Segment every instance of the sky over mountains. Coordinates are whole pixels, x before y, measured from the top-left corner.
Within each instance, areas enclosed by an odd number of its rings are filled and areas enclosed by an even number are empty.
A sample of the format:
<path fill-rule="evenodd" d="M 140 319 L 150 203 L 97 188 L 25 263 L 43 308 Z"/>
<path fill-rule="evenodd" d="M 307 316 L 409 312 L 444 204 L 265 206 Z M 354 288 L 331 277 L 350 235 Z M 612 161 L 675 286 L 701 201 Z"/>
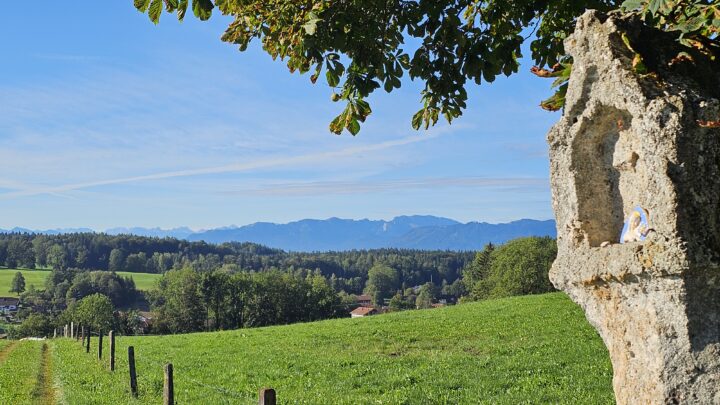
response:
<path fill-rule="evenodd" d="M 253 242 L 290 251 L 318 251 L 384 248 L 400 248 L 434 250 L 478 250 L 488 243 L 498 244 L 514 238 L 528 236 L 556 236 L 555 223 L 551 220 L 542 221 L 526 219 L 500 224 L 477 222 L 462 223 L 448 218 L 416 215 L 412 216 L 399 216 L 389 221 L 381 220 L 357 220 L 334 218 L 322 220 L 308 219 L 282 224 L 263 222 L 238 227 L 234 226 L 200 231 L 196 232 L 186 227 L 165 230 L 158 228 L 111 228 L 104 232 L 111 234 L 131 234 L 153 237 L 163 237 L 167 236 L 194 241 L 204 241 L 209 243 L 238 242 Z M 87 228 L 34 231 L 42 233 L 88 232 Z M 21 227 L 5 231 L 32 232 Z"/>
<path fill-rule="evenodd" d="M 546 132 L 559 115 L 539 109 L 538 103 L 552 94 L 550 83 L 529 73 L 532 61 L 521 59 L 520 73 L 510 78 L 498 77 L 495 83 L 469 86 L 468 111 L 451 125 L 441 123 L 429 131 L 412 131 L 410 119 L 420 106 L 422 83 L 407 81 L 393 94 L 378 92 L 371 97 L 373 112 L 357 137 L 330 135 L 327 125 L 344 107 L 330 101 L 331 90 L 324 85 L 311 85 L 309 75 L 290 74 L 282 62 L 274 61 L 255 43 L 244 54 L 219 39 L 230 19 L 217 15 L 204 24 L 191 17 L 181 24 L 168 15 L 157 27 L 135 10 L 130 0 L 105 2 L 99 7 L 93 2 L 7 2 L 3 10 L 10 17 L 0 27 L 0 35 L 13 40 L 0 41 L 0 52 L 7 56 L 0 65 L 0 213 L 0 228 L 19 226 L 36 229 L 86 226 L 102 230 L 122 224 L 145 226 L 215 228 L 229 223 L 288 222 L 300 218 L 392 218 L 413 211 L 471 221 L 481 216 L 489 222 L 505 222 L 520 218 L 551 218 Z"/>

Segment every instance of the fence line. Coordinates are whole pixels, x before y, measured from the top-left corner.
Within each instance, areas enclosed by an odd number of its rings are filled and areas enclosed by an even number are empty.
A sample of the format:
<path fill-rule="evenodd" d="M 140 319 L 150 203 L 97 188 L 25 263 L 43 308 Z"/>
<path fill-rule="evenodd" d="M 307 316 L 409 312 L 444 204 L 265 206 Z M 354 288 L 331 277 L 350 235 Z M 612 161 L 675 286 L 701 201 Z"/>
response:
<path fill-rule="evenodd" d="M 183 375 L 181 379 L 184 381 L 187 381 L 199 386 L 213 390 L 226 395 L 231 396 L 242 399 L 253 399 L 247 394 L 236 391 L 222 387 L 208 384 L 202 382 L 192 378 L 188 375 Z M 145 358 L 143 361 L 159 367 L 164 367 L 164 363 L 149 358 Z M 173 365 L 176 376 L 178 370 L 177 366 Z"/>
<path fill-rule="evenodd" d="M 159 362 L 150 358 L 145 358 L 143 361 L 162 368 L 164 376 L 163 397 L 164 404 L 174 404 L 174 376 L 177 375 L 177 368 L 171 363 L 165 363 Z M 244 400 L 252 401 L 253 397 L 247 394 L 225 388 L 204 383 L 193 378 L 188 375 L 181 375 L 181 381 L 190 383 L 216 392 L 227 397 L 232 397 Z M 90 353 L 91 336 L 97 336 L 98 344 L 98 361 L 102 361 L 102 350 L 103 334 L 86 329 L 78 324 L 77 328 L 79 333 L 75 334 L 74 338 L 79 338 L 80 333 L 85 332 L 84 337 L 88 340 L 83 339 L 81 346 L 85 349 L 86 353 Z M 135 359 L 135 352 L 133 346 L 128 346 L 128 360 L 129 382 L 131 394 L 137 398 L 138 396 L 138 386 Z M 258 392 L 258 405 L 276 405 L 276 394 L 274 389 L 270 388 L 261 388 Z M 113 330 L 108 333 L 108 341 L 110 345 L 110 371 L 114 371 L 115 367 L 115 341 L 116 337 Z M 69 337 L 75 325 L 65 325 L 63 336 Z M 127 335 L 130 336 L 165 336 L 163 335 Z"/>

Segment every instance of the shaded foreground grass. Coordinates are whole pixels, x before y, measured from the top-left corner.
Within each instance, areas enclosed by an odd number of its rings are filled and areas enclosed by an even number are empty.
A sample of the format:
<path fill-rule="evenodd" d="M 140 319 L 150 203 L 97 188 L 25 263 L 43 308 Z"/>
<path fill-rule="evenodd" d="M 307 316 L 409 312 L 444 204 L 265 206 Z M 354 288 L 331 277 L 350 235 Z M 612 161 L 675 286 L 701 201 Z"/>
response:
<path fill-rule="evenodd" d="M 9 291 L 16 272 L 20 271 L 25 279 L 27 289 L 30 285 L 34 285 L 36 289 L 45 289 L 45 280 L 50 274 L 51 270 L 30 270 L 4 269 L 0 269 L 0 296 L 17 296 L 14 294 L 10 294 Z M 137 289 L 145 291 L 152 289 L 155 285 L 156 280 L 160 278 L 161 274 L 141 273 L 117 272 L 117 274 L 126 277 L 132 277 L 136 285 Z"/>
<path fill-rule="evenodd" d="M 94 354 L 86 355 L 78 343 L 63 339 L 53 342 L 56 347 L 53 364 L 66 402 L 71 403 L 134 403 L 128 393 L 127 346 L 135 346 L 140 393 L 139 403 L 160 403 L 162 393 L 162 364 L 172 362 L 175 369 L 175 396 L 178 403 L 257 403 L 257 389 L 266 386 L 276 388 L 280 403 L 384 403 L 389 404 L 450 403 L 612 403 L 611 367 L 606 349 L 593 329 L 586 322 L 581 311 L 561 293 L 511 298 L 430 310 L 404 312 L 359 319 L 349 319 L 223 332 L 154 337 L 118 337 L 117 373 L 108 372 L 106 363 L 98 363 Z M 91 353 L 97 352 L 95 339 Z"/>

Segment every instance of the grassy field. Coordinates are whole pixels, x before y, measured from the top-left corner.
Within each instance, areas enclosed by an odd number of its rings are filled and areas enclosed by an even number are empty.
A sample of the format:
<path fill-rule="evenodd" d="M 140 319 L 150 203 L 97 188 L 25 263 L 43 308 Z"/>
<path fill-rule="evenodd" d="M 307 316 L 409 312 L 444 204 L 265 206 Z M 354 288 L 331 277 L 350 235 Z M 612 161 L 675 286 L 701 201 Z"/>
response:
<path fill-rule="evenodd" d="M 159 274 L 141 273 L 117 272 L 117 274 L 126 277 L 132 277 L 136 285 L 137 289 L 145 291 L 149 290 L 155 287 L 155 282 L 162 276 Z"/>
<path fill-rule="evenodd" d="M 43 289 L 44 287 L 45 280 L 50 273 L 48 270 L 28 270 L 6 269 L 0 269 L 0 296 L 16 296 L 16 294 L 10 294 L 9 291 L 11 287 L 11 283 L 17 271 L 20 271 L 24 276 L 26 284 L 26 289 L 33 285 L 38 289 Z"/>
<path fill-rule="evenodd" d="M 54 402 L 54 398 L 48 392 L 49 379 L 44 366 L 48 365 L 44 360 L 46 353 L 43 347 L 46 343 L 37 341 L 25 341 L 21 342 L 10 342 L 0 343 L 0 404 L 26 404 Z"/>
<path fill-rule="evenodd" d="M 280 403 L 337 404 L 377 403 L 382 404 L 528 403 L 605 404 L 614 403 L 611 385 L 612 371 L 607 352 L 597 334 L 586 322 L 580 309 L 560 293 L 482 302 L 432 310 L 413 311 L 356 319 L 347 319 L 234 331 L 157 337 L 118 337 L 117 372 L 109 373 L 106 363 L 99 363 L 94 354 L 85 354 L 78 343 L 64 339 L 51 341 L 52 363 L 60 397 L 66 403 L 161 403 L 163 363 L 172 362 L 175 369 L 175 390 L 177 403 L 257 403 L 257 390 L 265 385 L 276 389 Z M 140 394 L 137 402 L 128 395 L 127 348 L 135 346 Z M 96 353 L 97 339 L 93 339 L 91 352 Z"/>
<path fill-rule="evenodd" d="M 9 293 L 11 286 L 11 282 L 17 271 L 22 273 L 26 281 L 26 288 L 33 284 L 38 289 L 43 289 L 45 281 L 51 270 L 31 270 L 3 269 L 0 270 L 0 296 L 9 296 L 14 295 Z M 138 273 L 118 272 L 117 274 L 127 277 L 132 277 L 136 285 L 139 290 L 148 290 L 153 288 L 156 281 L 160 276 L 159 274 Z"/>

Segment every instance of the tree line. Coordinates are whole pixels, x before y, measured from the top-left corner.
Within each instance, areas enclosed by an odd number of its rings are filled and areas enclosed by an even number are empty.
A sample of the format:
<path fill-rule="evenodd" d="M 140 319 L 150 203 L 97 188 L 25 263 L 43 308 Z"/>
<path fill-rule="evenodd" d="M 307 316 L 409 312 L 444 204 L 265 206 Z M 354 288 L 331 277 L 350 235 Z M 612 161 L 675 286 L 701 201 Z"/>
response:
<path fill-rule="evenodd" d="M 392 311 L 430 307 L 438 302 L 449 303 L 553 291 L 547 275 L 556 254 L 555 239 L 532 237 L 516 239 L 500 246 L 488 245 L 480 252 L 466 253 L 389 250 L 318 253 L 288 253 L 251 244 L 235 244 L 254 253 L 243 252 L 246 258 L 263 258 L 265 267 L 255 270 L 240 267 L 236 261 L 207 261 L 215 253 L 199 254 L 196 259 L 181 261 L 179 266 L 165 271 L 154 289 L 144 293 L 137 290 L 131 277 L 122 277 L 114 271 L 56 267 L 47 279 L 44 288 L 24 291 L 24 280 L 14 280 L 12 289 L 22 293 L 23 311 L 18 315 L 25 322 L 14 330 L 13 336 L 39 335 L 71 321 L 82 322 L 100 329 L 112 328 L 120 333 L 148 332 L 148 324 L 141 327 L 138 309 L 152 309 L 151 333 L 180 333 L 285 324 L 347 316 L 357 304 L 356 294 L 368 294 L 374 305 Z M 271 263 L 283 263 L 286 267 L 273 267 Z"/>
<path fill-rule="evenodd" d="M 53 235 L 11 233 L 0 235 L 0 264 L 7 267 L 100 270 L 161 274 L 173 269 L 191 268 L 199 272 L 207 272 L 222 268 L 227 271 L 253 271 L 260 272 L 275 269 L 302 269 L 319 270 L 322 275 L 332 280 L 334 287 L 349 293 L 363 293 L 369 270 L 378 262 L 398 270 L 400 283 L 406 288 L 432 282 L 439 284 L 444 280 L 450 284 L 460 278 L 461 271 L 474 257 L 474 252 L 429 251 L 398 249 L 382 249 L 339 252 L 287 252 L 252 243 L 225 243 L 217 245 L 203 242 L 190 242 L 173 238 L 155 238 L 130 235 L 112 235 L 93 233 L 80 233 Z"/>

